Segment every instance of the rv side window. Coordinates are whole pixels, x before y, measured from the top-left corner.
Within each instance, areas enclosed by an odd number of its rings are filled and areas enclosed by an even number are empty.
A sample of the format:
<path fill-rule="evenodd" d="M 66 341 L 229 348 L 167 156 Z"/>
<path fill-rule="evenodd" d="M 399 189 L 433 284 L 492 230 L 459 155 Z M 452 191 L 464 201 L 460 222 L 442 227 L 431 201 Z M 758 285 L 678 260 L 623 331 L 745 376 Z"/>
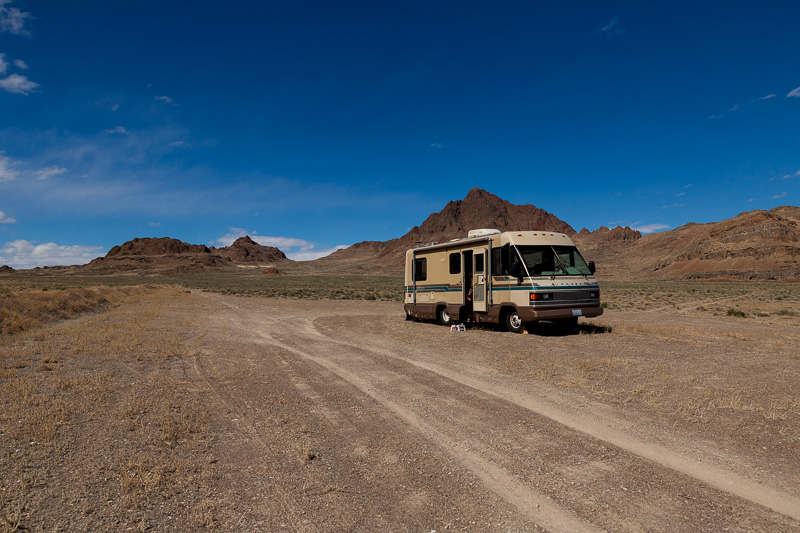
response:
<path fill-rule="evenodd" d="M 485 257 L 483 253 L 478 253 L 480 254 L 475 255 L 475 272 L 478 273 L 482 273 L 484 270 L 484 257 Z"/>
<path fill-rule="evenodd" d="M 460 253 L 456 252 L 449 255 L 449 270 L 450 274 L 461 274 L 461 260 Z"/>
<path fill-rule="evenodd" d="M 427 258 L 418 258 L 414 260 L 414 269 L 415 275 L 414 277 L 415 281 L 425 281 L 427 278 Z"/>
<path fill-rule="evenodd" d="M 503 255 L 503 248 L 492 248 L 492 275 L 498 276 L 507 274 L 507 266 L 505 263 Z"/>

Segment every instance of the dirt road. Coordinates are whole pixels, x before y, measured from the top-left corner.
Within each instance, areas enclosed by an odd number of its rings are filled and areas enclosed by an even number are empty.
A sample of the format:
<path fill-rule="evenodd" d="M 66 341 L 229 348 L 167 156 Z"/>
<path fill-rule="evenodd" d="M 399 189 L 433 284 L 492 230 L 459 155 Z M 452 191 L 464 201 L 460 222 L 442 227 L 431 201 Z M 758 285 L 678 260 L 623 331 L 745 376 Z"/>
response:
<path fill-rule="evenodd" d="M 272 300 L 197 293 L 191 312 L 196 351 L 186 362 L 184 379 L 202 395 L 210 412 L 218 479 L 215 506 L 227 527 L 258 531 L 699 531 L 800 531 L 800 435 L 794 398 L 774 416 L 765 416 L 758 408 L 711 412 L 705 402 L 684 417 L 689 405 L 672 398 L 669 378 L 651 389 L 647 375 L 639 385 L 622 383 L 620 375 L 635 379 L 633 352 L 647 365 L 659 354 L 681 362 L 687 358 L 669 355 L 678 350 L 699 350 L 705 361 L 730 352 L 741 339 L 727 334 L 721 321 L 706 325 L 723 333 L 695 338 L 637 339 L 637 331 L 566 336 L 519 335 L 476 329 L 459 334 L 431 324 L 405 322 L 398 303 Z M 754 341 L 748 363 L 756 367 L 776 349 Z M 583 369 L 574 379 L 560 373 L 560 363 Z M 792 347 L 776 350 L 795 363 Z M 771 441 L 774 434 L 777 445 L 761 446 L 760 437 Z M 695 329 L 705 327 L 694 318 L 686 323 Z M 753 340 L 763 336 L 754 325 Z M 797 367 L 788 368 L 790 382 Z"/>

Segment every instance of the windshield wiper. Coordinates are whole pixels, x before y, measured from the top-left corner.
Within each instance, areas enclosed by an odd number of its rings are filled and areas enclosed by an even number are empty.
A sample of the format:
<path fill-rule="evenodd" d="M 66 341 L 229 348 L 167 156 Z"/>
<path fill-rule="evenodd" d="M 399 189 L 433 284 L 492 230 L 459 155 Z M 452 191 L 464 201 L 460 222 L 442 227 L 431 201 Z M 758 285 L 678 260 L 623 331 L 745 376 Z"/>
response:
<path fill-rule="evenodd" d="M 569 273 L 567 269 L 567 267 L 563 260 L 551 245 L 551 250 L 552 250 L 559 264 L 559 268 L 563 271 L 564 275 L 569 275 Z M 556 274 L 554 273 L 552 277 L 551 275 L 551 280 L 554 280 Z"/>

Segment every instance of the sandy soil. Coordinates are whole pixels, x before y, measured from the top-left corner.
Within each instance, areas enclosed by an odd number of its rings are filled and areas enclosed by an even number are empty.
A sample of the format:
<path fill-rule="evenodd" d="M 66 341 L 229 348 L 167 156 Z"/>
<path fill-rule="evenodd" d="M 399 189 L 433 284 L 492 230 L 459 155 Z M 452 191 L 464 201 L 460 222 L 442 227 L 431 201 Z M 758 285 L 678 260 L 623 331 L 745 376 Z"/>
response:
<path fill-rule="evenodd" d="M 125 375 L 96 401 L 100 405 L 125 404 L 96 414 L 91 424 L 109 427 L 90 444 L 75 444 L 59 464 L 51 464 L 61 442 L 90 442 L 89 426 L 76 418 L 59 429 L 59 440 L 36 446 L 3 432 L 3 499 L 5 523 L 45 531 L 111 529 L 293 531 L 800 531 L 800 404 L 797 387 L 800 370 L 798 317 L 743 319 L 688 310 L 614 311 L 582 325 L 577 334 L 561 335 L 542 325 L 527 336 L 476 328 L 459 333 L 431 324 L 405 321 L 400 303 L 249 298 L 174 291 L 169 297 L 148 298 L 128 307 L 151 339 L 180 339 L 171 356 L 118 358 L 63 356 L 58 363 L 62 375 L 103 363 L 110 380 Z M 147 462 L 135 445 L 140 426 L 156 423 L 129 396 L 150 396 L 155 389 L 198 426 L 150 437 Z M 161 470 L 161 480 L 148 488 L 146 481 L 156 462 L 178 466 Z M 38 456 L 45 466 L 35 483 L 26 478 Z M 128 433 L 114 434 L 114 417 L 127 419 Z M 69 474 L 73 469 L 84 472 L 79 485 Z M 123 384 L 151 384 L 135 392 Z M 37 368 L 34 361 L 16 374 Z"/>

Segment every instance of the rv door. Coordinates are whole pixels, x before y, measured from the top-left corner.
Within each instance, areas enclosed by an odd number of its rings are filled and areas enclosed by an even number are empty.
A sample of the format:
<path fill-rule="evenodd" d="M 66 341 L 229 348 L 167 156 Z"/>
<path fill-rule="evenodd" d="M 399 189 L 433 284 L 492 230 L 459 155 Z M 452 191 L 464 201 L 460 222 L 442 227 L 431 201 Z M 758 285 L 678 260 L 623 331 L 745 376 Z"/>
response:
<path fill-rule="evenodd" d="M 473 254 L 473 270 L 474 274 L 473 295 L 473 311 L 478 312 L 487 312 L 487 251 L 483 249 L 481 250 L 475 250 Z"/>

